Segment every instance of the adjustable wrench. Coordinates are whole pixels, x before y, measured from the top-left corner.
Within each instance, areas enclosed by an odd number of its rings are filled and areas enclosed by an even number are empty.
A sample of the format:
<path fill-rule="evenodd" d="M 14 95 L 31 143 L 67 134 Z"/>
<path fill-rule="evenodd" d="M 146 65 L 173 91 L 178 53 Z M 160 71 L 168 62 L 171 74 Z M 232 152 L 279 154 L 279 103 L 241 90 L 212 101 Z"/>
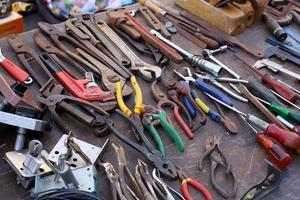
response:
<path fill-rule="evenodd" d="M 150 81 L 154 78 L 157 78 L 161 76 L 162 69 L 157 66 L 152 65 L 145 62 L 140 59 L 123 41 L 104 21 L 101 23 L 97 23 L 98 26 L 106 36 L 112 39 L 112 40 L 120 50 L 121 51 L 126 54 L 128 58 L 129 58 L 131 63 L 130 70 L 138 72 L 144 80 Z"/>

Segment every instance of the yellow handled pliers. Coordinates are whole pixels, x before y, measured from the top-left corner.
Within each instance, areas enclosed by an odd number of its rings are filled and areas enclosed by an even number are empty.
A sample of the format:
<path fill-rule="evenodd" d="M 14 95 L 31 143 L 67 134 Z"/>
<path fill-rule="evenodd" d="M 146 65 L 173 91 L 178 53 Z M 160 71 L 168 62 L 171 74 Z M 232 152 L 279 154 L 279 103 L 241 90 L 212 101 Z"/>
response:
<path fill-rule="evenodd" d="M 136 96 L 135 97 L 135 104 L 133 112 L 128 108 L 123 99 L 122 92 L 122 87 L 121 82 L 116 82 L 115 85 L 115 89 L 117 102 L 120 109 L 123 113 L 132 118 L 133 118 L 136 123 L 143 129 L 143 127 L 141 123 L 141 120 L 140 115 L 144 113 L 145 112 L 145 108 L 144 108 L 142 92 L 140 87 L 137 82 L 136 77 L 133 75 L 131 75 L 130 80 L 134 90 Z M 140 140 L 140 139 L 136 134 L 137 139 Z"/>

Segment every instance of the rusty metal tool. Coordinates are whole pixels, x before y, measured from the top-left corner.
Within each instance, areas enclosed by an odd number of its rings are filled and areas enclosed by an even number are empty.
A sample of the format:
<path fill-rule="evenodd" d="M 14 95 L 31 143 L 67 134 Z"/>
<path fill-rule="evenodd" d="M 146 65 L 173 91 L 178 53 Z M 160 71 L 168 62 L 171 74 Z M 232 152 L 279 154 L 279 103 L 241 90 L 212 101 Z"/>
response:
<path fill-rule="evenodd" d="M 171 8 L 162 4 L 158 1 L 148 0 L 139 0 L 139 2 L 146 6 L 150 9 L 157 15 L 167 19 L 168 20 L 172 21 L 172 17 L 187 24 L 193 24 L 195 28 L 194 30 L 201 33 L 206 36 L 213 39 L 222 45 L 227 44 L 229 45 L 238 47 L 242 49 L 256 58 L 261 58 L 261 55 L 255 50 L 251 48 L 237 39 L 237 38 L 230 35 L 221 30 L 217 27 L 199 18 L 186 11 L 179 11 Z"/>
<path fill-rule="evenodd" d="M 146 177 L 142 177 L 142 173 L 144 169 L 143 170 L 143 166 L 139 165 L 139 159 L 138 161 L 138 165 L 136 165 L 135 170 L 135 177 L 140 188 L 144 196 L 145 200 L 157 200 L 156 196 L 157 195 L 153 196 L 152 191 L 154 192 L 151 184 L 147 179 L 145 180 L 142 179 Z M 149 185 L 150 187 L 150 188 L 148 187 Z"/>
<path fill-rule="evenodd" d="M 281 183 L 282 178 L 281 171 L 271 163 L 267 161 L 266 161 L 268 165 L 268 170 L 267 175 L 262 181 L 248 189 L 242 197 L 241 200 L 260 200 L 262 199 L 275 190 L 278 189 Z"/>
<path fill-rule="evenodd" d="M 45 80 L 47 80 L 52 76 L 35 51 L 21 40 L 20 38 L 15 35 L 12 36 L 8 38 L 8 42 L 17 55 L 20 61 L 30 74 L 40 86 L 44 85 L 45 84 Z M 46 79 L 39 73 L 32 69 L 37 65 L 38 65 L 43 68 L 43 69 L 46 74 Z"/>
<path fill-rule="evenodd" d="M 100 107 L 93 104 L 87 101 L 74 97 L 66 95 L 63 95 L 63 87 L 55 82 L 52 78 L 40 89 L 41 95 L 37 97 L 39 101 L 45 105 L 46 105 L 56 123 L 64 132 L 68 134 L 68 133 L 72 132 L 70 128 L 66 125 L 65 120 L 63 120 L 58 112 L 60 110 L 64 111 L 78 120 L 88 127 L 93 127 L 101 129 L 96 131 L 100 132 L 98 133 L 103 133 L 105 130 L 105 122 L 99 115 L 93 116 L 87 114 L 70 103 L 76 104 L 80 106 L 84 106 L 92 109 L 102 115 L 108 115 L 108 113 L 100 108 Z"/>
<path fill-rule="evenodd" d="M 95 82 L 92 80 L 84 79 L 78 80 L 69 75 L 66 71 L 64 71 L 56 61 L 50 55 L 46 53 L 41 53 L 40 57 L 46 66 L 54 73 L 56 78 L 60 81 L 67 90 L 69 92 L 76 97 L 89 101 L 103 101 L 103 102 L 112 100 L 115 98 L 113 93 L 109 91 L 103 91 L 98 85 L 94 84 L 89 84 Z"/>
<path fill-rule="evenodd" d="M 22 83 L 27 85 L 32 83 L 33 81 L 33 80 L 27 72 L 26 72 L 21 68 L 14 63 L 9 59 L 5 57 L 2 53 L 2 49 L 0 47 L 0 62 L 2 67 L 13 77 L 18 81 Z"/>
<path fill-rule="evenodd" d="M 206 60 L 199 56 L 191 54 L 182 48 L 178 46 L 166 38 L 156 31 L 152 29 L 150 32 L 152 34 L 159 39 L 178 51 L 183 55 L 184 55 L 184 58 L 194 66 L 196 66 L 214 75 L 214 76 L 218 76 L 220 72 L 221 68 L 220 66 L 210 62 Z"/>
<path fill-rule="evenodd" d="M 265 22 L 267 27 L 270 32 L 277 40 L 281 42 L 285 41 L 288 35 L 287 34 L 273 17 L 265 13 L 264 12 L 263 18 Z"/>
<path fill-rule="evenodd" d="M 210 162 L 211 170 L 211 182 L 214 189 L 222 196 L 227 199 L 230 198 L 234 198 L 236 194 L 238 185 L 237 179 L 235 175 L 232 171 L 232 169 L 227 159 L 224 154 L 220 148 L 220 137 L 214 136 L 214 138 L 208 138 L 206 141 L 206 150 L 204 154 L 200 157 L 199 162 L 199 167 L 200 171 L 203 171 L 203 162 L 205 158 L 209 158 Z M 226 176 L 231 177 L 232 181 L 232 188 L 230 191 L 226 191 L 221 185 L 217 183 L 216 176 L 216 172 L 219 167 L 220 167 L 224 168 L 226 172 Z"/>
<path fill-rule="evenodd" d="M 154 48 L 150 45 L 146 43 L 143 41 L 138 41 L 133 39 L 121 30 L 115 27 L 112 27 L 112 28 L 122 39 L 127 41 L 130 45 L 143 54 L 145 54 L 154 57 L 156 64 L 160 66 L 164 66 L 168 64 L 169 63 L 169 59 L 163 54 L 158 50 Z"/>
<path fill-rule="evenodd" d="M 68 19 L 65 23 L 66 29 L 68 34 L 69 33 L 70 34 L 75 38 L 83 45 L 92 52 L 91 56 L 92 55 L 98 59 L 107 66 L 112 69 L 123 77 L 127 79 L 128 79 L 130 73 L 127 68 L 124 67 L 121 62 L 117 60 L 113 60 L 101 51 L 100 52 L 99 46 L 100 42 L 91 32 L 88 27 L 86 27 L 81 19 L 71 18 L 73 19 Z"/>
<path fill-rule="evenodd" d="M 121 145 L 117 145 L 114 143 L 112 143 L 112 146 L 117 156 L 118 162 L 118 166 L 120 185 L 125 197 L 129 200 L 135 198 L 133 198 L 131 193 L 134 191 L 138 198 L 143 199 L 144 199 L 143 193 L 141 191 L 136 180 L 135 179 L 128 166 L 128 162 L 127 162 L 124 149 Z M 126 174 L 133 187 L 133 189 L 130 188 L 126 182 L 125 176 Z"/>
<path fill-rule="evenodd" d="M 106 177 L 107 177 L 110 183 L 110 187 L 112 195 L 112 200 L 118 200 L 118 199 L 122 200 L 126 200 L 126 199 L 123 193 L 120 185 L 119 176 L 112 164 L 108 162 L 99 162 L 99 165 L 103 167 L 104 168 L 106 173 Z"/>
<path fill-rule="evenodd" d="M 159 186 L 161 185 L 157 185 L 155 181 L 151 175 L 147 164 L 143 161 L 139 159 L 138 158 L 137 167 L 138 171 L 142 179 L 144 180 L 145 186 L 148 190 L 153 198 L 154 199 L 156 200 L 161 199 L 165 199 L 164 191 L 165 192 L 164 188 L 160 188 Z"/>
<path fill-rule="evenodd" d="M 136 31 L 140 34 L 142 39 L 154 47 L 158 49 L 164 54 L 175 62 L 180 63 L 183 59 L 176 51 L 165 44 L 155 37 L 140 23 L 130 15 L 127 9 L 117 9 L 119 10 L 112 11 L 107 13 L 110 23 L 114 26 L 118 27 L 129 34 L 132 32 L 128 31 L 128 27 L 135 30 Z"/>
<path fill-rule="evenodd" d="M 143 61 L 132 51 L 130 47 L 129 48 L 118 35 L 104 22 L 102 23 L 97 23 L 98 26 L 106 36 L 112 39 L 112 40 L 115 44 L 123 53 L 127 55 L 127 56 L 130 60 L 130 69 L 134 74 L 136 73 L 140 75 L 144 79 L 148 81 L 150 81 L 161 76 L 161 68 L 158 67 L 147 63 Z"/>
<path fill-rule="evenodd" d="M 171 38 L 171 34 L 169 32 L 166 28 L 159 20 L 149 8 L 145 6 L 142 6 L 138 8 L 139 10 L 143 16 L 143 17 L 150 26 L 157 31 L 162 33 L 166 38 Z"/>
<path fill-rule="evenodd" d="M 117 109 L 114 111 L 121 117 L 126 120 L 126 123 L 133 127 L 140 136 L 143 143 L 144 143 L 145 147 L 144 147 L 139 144 L 134 142 L 119 131 L 113 126 L 112 122 L 108 119 L 106 119 L 107 121 L 107 125 L 110 131 L 117 137 L 125 143 L 143 155 L 159 170 L 161 174 L 168 178 L 172 179 L 176 178 L 176 170 L 174 164 L 168 159 L 162 156 L 161 154 L 152 144 L 147 138 L 143 131 L 135 121 L 126 115 L 121 111 Z"/>
<path fill-rule="evenodd" d="M 79 71 L 84 74 L 87 71 L 91 71 L 95 74 L 98 75 L 98 79 L 100 79 L 101 86 L 106 90 L 114 92 L 114 86 L 115 82 L 119 81 L 123 87 L 123 91 L 122 95 L 127 96 L 132 93 L 132 89 L 126 85 L 126 79 L 121 76 L 106 66 L 98 60 L 89 54 L 85 51 L 79 48 L 76 49 L 77 51 L 82 57 L 77 55 L 74 57 L 70 58 L 70 56 L 51 44 L 49 40 L 39 32 L 35 32 L 33 38 L 36 44 L 43 50 L 52 56 L 53 59 L 62 66 L 65 66 L 61 60 L 65 60 L 68 64 L 69 62 L 74 68 L 76 65 L 76 69 L 81 69 L 81 67 L 78 63 L 82 64 L 85 69 Z M 63 68 L 70 74 L 71 74 L 69 69 Z M 86 59 L 82 59 L 83 56 Z M 77 62 L 73 61 L 76 60 Z"/>
<path fill-rule="evenodd" d="M 171 101 L 167 96 L 158 86 L 158 82 L 156 79 L 151 85 L 151 92 L 153 97 L 157 102 L 157 108 L 161 110 L 166 107 L 171 107 L 176 120 L 179 125 L 184 131 L 187 136 L 191 139 L 193 139 L 194 136 L 190 128 L 189 127 L 182 118 L 179 112 L 181 108 L 184 112 L 186 116 L 189 116 L 188 111 L 185 109 L 183 109 L 176 104 L 176 102 Z"/>
<path fill-rule="evenodd" d="M 163 84 L 168 90 L 168 94 L 171 100 L 176 103 L 179 107 L 185 114 L 187 118 L 187 121 L 191 130 L 194 131 L 198 129 L 206 123 L 206 117 L 204 113 L 201 109 L 197 109 L 198 107 L 196 103 L 195 103 L 192 95 L 191 94 L 191 90 L 188 83 L 184 81 L 179 81 L 175 80 L 172 78 L 167 77 L 166 68 L 164 68 L 162 74 L 161 80 Z M 197 117 L 197 115 L 199 120 L 193 120 L 192 118 Z M 179 99 L 180 96 L 183 101 L 183 104 Z M 196 112 L 195 114 L 193 113 Z"/>

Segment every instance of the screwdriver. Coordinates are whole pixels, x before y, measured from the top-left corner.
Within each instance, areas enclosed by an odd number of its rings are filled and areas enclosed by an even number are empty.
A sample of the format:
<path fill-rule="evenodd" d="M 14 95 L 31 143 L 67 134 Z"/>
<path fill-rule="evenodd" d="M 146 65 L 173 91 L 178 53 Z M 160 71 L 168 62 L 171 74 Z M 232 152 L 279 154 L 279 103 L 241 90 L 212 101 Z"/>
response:
<path fill-rule="evenodd" d="M 282 170 L 286 168 L 290 163 L 291 161 L 291 157 L 285 150 L 281 145 L 274 142 L 270 139 L 263 133 L 259 133 L 251 124 L 249 124 L 245 118 L 241 116 L 241 117 L 246 123 L 256 134 L 256 139 L 263 147 L 267 155 L 269 160 L 280 169 Z"/>
<path fill-rule="evenodd" d="M 300 124 L 300 113 L 298 113 L 294 111 L 292 111 L 284 107 L 277 105 L 278 104 L 268 102 L 257 97 L 257 99 L 263 103 L 268 105 L 270 111 L 279 115 L 287 120 L 291 120 L 296 123 L 299 124 Z"/>
<path fill-rule="evenodd" d="M 279 115 L 276 117 L 276 118 L 287 127 L 294 132 L 298 134 L 300 134 L 300 126 L 298 125 L 295 126 L 288 121 L 284 119 L 284 118 Z"/>
<path fill-rule="evenodd" d="M 240 60 L 243 64 L 252 70 L 261 77 L 262 82 L 266 83 L 269 87 L 285 98 L 294 103 L 297 101 L 298 97 L 296 93 L 289 88 L 282 84 L 271 75 L 266 73 L 267 74 L 263 74 L 257 69 L 248 63 L 238 56 L 234 54 L 234 56 Z"/>
<path fill-rule="evenodd" d="M 255 78 L 252 79 L 248 81 L 248 84 L 246 84 L 246 86 L 251 93 L 260 98 L 266 101 L 276 103 L 277 105 L 284 106 L 284 105 L 269 89 L 263 85 Z"/>
<path fill-rule="evenodd" d="M 280 128 L 276 125 L 274 124 L 270 124 L 253 115 L 249 114 L 248 115 L 240 111 L 234 107 L 229 106 L 221 101 L 217 99 L 206 93 L 207 96 L 212 99 L 218 103 L 231 110 L 246 118 L 247 121 L 252 124 L 264 131 L 264 135 L 271 137 L 278 141 L 283 146 L 293 150 L 297 150 L 300 146 L 300 135 L 296 134 L 295 132 L 284 130 Z"/>

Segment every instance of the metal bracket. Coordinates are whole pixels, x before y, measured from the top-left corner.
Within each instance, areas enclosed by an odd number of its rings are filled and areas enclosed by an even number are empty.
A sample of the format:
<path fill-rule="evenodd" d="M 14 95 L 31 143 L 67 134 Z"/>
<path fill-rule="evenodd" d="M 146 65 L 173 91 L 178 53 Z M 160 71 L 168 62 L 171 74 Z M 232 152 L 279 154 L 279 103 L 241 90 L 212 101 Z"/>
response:
<path fill-rule="evenodd" d="M 94 164 L 109 142 L 109 139 L 107 139 L 102 147 L 102 148 L 93 145 L 78 139 L 74 138 L 74 142 L 79 145 L 81 149 L 89 158 L 92 164 Z M 50 153 L 49 152 L 48 160 L 54 163 L 58 160 L 59 156 L 62 152 L 66 148 L 65 143 L 68 137 L 68 135 L 63 135 L 58 142 L 54 147 Z M 73 151 L 72 150 L 70 158 L 66 160 L 70 163 L 70 168 L 73 169 L 84 167 L 88 164 L 82 159 L 82 157 Z"/>
<path fill-rule="evenodd" d="M 23 164 L 24 162 L 27 158 L 29 154 L 29 150 L 27 149 L 20 152 L 13 151 L 9 152 L 6 153 L 3 159 L 9 164 L 16 173 L 17 175 L 17 181 L 20 182 L 25 189 L 29 189 L 30 186 L 36 175 L 43 175 L 52 171 L 51 170 L 42 160 L 42 163 L 37 173 L 35 174 L 25 169 Z"/>
<path fill-rule="evenodd" d="M 72 172 L 74 176 L 78 182 L 78 188 L 76 189 L 80 190 L 99 194 L 99 184 L 97 180 L 97 172 L 96 168 L 92 165 L 91 165 L 77 169 L 72 170 Z M 59 175 L 55 174 L 48 176 L 36 176 L 35 181 L 35 186 L 32 192 L 34 193 L 38 193 L 54 189 L 62 189 L 67 188 L 63 180 Z"/>

